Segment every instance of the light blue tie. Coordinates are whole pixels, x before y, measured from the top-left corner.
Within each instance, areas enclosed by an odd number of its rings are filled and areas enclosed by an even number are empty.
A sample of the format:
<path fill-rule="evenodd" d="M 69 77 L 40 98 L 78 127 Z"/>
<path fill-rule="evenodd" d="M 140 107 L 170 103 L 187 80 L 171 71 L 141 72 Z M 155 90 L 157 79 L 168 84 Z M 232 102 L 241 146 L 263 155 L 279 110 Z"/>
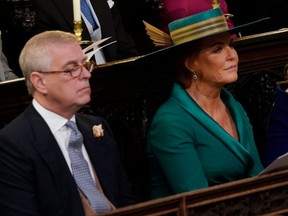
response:
<path fill-rule="evenodd" d="M 68 147 L 68 151 L 71 162 L 72 172 L 75 180 L 78 186 L 88 200 L 92 208 L 98 213 L 107 212 L 111 210 L 111 208 L 108 202 L 104 196 L 100 193 L 90 173 L 88 164 L 84 157 L 82 153 L 82 149 L 83 139 L 82 135 L 78 129 L 76 124 L 72 121 L 68 121 L 65 125 L 72 129 Z"/>
<path fill-rule="evenodd" d="M 98 27 L 97 23 L 95 22 L 97 21 L 95 21 L 89 6 L 86 1 L 87 0 L 81 0 L 81 10 L 83 14 L 84 14 L 86 18 L 92 26 L 93 30 L 96 30 Z"/>

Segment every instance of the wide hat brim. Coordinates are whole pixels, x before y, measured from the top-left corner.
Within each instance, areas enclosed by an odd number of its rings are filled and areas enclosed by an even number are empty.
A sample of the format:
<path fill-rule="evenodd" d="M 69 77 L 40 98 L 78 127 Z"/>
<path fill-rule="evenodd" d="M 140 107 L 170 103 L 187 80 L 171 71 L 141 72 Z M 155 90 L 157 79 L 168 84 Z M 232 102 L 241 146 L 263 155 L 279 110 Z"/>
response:
<path fill-rule="evenodd" d="M 240 32 L 241 30 L 253 27 L 254 26 L 270 19 L 270 17 L 266 17 L 261 19 L 244 24 L 234 27 L 229 29 L 228 27 L 222 29 L 222 30 L 218 28 L 217 31 L 213 31 L 213 30 L 208 33 L 203 34 L 192 39 L 189 38 L 188 41 L 182 43 L 170 45 L 170 46 L 160 49 L 144 55 L 120 61 L 111 62 L 105 66 L 112 66 L 121 67 L 121 65 L 128 67 L 140 66 L 150 64 L 152 65 L 156 63 L 167 64 L 171 65 L 173 61 L 179 54 L 183 48 L 187 46 L 200 40 L 201 39 L 206 38 L 227 32 L 228 32 L 232 35 Z M 215 9 L 207 11 L 218 14 L 219 10 Z M 201 19 L 203 14 L 206 15 L 205 12 L 199 14 Z M 176 21 L 181 23 L 183 19 L 181 19 Z M 196 17 L 197 23 L 199 16 L 197 19 L 198 13 Z M 190 17 L 195 18 L 195 14 Z M 209 17 L 212 14 L 207 13 Z M 219 13 L 222 13 L 221 9 Z M 223 14 L 220 15 L 223 16 Z M 102 66 L 99 67 L 102 68 Z"/>
<path fill-rule="evenodd" d="M 220 34 L 227 32 L 228 32 L 232 35 L 240 32 L 240 30 L 242 30 L 262 22 L 270 19 L 270 17 L 266 17 L 258 20 L 241 25 L 238 26 L 227 30 L 220 31 L 216 33 L 212 33 L 208 35 L 206 35 L 200 38 L 179 44 L 169 46 L 152 52 L 144 55 L 143 54 L 142 58 L 158 58 L 156 57 L 160 55 L 164 56 L 168 56 L 170 55 L 171 57 L 177 55 L 178 52 L 182 50 L 182 48 L 187 46 L 192 43 L 194 43 L 204 38 L 206 38 Z"/>

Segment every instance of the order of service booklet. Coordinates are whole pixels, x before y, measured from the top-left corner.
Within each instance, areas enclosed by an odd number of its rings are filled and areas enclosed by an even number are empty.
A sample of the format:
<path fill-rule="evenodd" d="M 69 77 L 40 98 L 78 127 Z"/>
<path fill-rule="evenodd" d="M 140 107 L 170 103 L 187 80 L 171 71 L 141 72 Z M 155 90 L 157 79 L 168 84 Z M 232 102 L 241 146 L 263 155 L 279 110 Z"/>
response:
<path fill-rule="evenodd" d="M 261 175 L 272 172 L 280 170 L 283 170 L 288 168 L 288 152 L 280 156 L 264 169 L 259 175 Z"/>

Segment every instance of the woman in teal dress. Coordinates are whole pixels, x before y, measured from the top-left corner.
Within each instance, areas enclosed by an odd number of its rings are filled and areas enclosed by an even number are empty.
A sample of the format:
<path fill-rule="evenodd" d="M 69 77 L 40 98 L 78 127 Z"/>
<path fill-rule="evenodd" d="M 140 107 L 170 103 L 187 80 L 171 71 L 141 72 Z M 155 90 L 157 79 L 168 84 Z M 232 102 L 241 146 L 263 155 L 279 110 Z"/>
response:
<path fill-rule="evenodd" d="M 224 25 L 225 20 L 220 9 L 215 8 L 183 19 L 169 24 L 173 46 L 162 50 L 166 52 L 170 49 L 177 58 L 177 81 L 174 85 L 169 99 L 160 107 L 153 119 L 148 135 L 147 150 L 151 173 L 151 197 L 154 199 L 178 193 L 190 191 L 258 175 L 263 170 L 254 140 L 252 127 L 243 108 L 223 86 L 236 81 L 238 77 L 237 73 L 238 67 L 238 55 L 232 45 L 231 35 L 240 27 L 229 30 L 227 26 L 222 28 L 219 18 Z M 179 30 L 182 35 L 179 37 Z"/>

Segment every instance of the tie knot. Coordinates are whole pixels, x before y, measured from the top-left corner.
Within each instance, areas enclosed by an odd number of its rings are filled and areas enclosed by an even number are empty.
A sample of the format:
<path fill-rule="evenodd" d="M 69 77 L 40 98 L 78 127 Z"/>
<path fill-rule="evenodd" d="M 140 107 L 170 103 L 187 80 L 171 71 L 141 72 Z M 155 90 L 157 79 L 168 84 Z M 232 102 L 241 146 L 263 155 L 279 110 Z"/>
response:
<path fill-rule="evenodd" d="M 78 129 L 76 123 L 72 121 L 66 121 L 68 122 L 64 125 L 67 127 L 71 129 L 72 130 L 69 142 L 69 147 L 77 148 L 80 149 L 82 145 L 83 141 L 83 138 L 81 133 Z"/>
<path fill-rule="evenodd" d="M 65 125 L 66 126 L 76 132 L 78 131 L 76 123 L 72 121 L 67 121 Z"/>

